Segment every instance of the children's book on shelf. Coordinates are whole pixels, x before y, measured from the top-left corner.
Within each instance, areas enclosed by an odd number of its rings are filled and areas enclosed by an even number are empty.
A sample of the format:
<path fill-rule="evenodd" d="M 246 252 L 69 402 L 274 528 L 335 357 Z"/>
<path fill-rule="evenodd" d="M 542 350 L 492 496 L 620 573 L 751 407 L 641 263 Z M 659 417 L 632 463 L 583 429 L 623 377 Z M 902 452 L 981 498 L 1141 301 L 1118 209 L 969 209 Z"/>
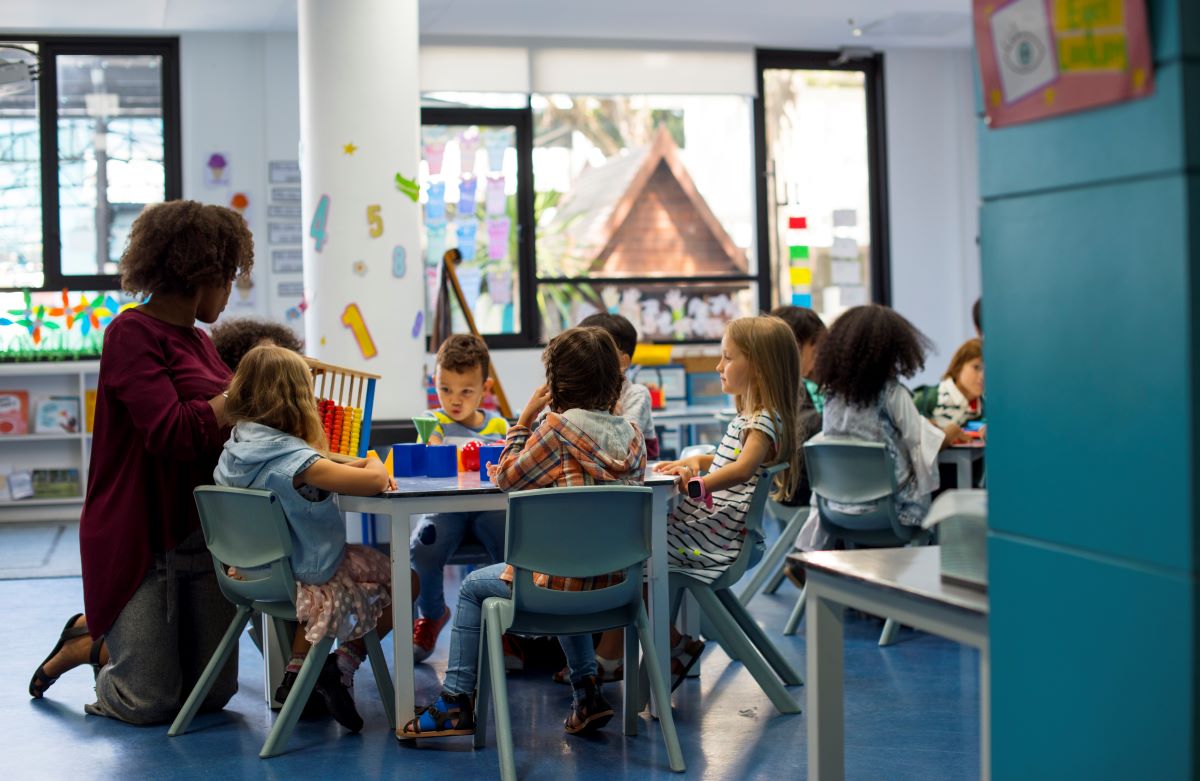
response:
<path fill-rule="evenodd" d="M 31 472 L 27 470 L 12 471 L 7 477 L 8 487 L 11 498 L 15 500 L 30 498 L 34 496 L 34 492 Z"/>
<path fill-rule="evenodd" d="M 57 498 L 79 498 L 82 494 L 82 486 L 80 476 L 80 470 L 73 468 L 63 469 L 32 469 L 31 480 L 34 498 L 42 499 Z"/>
<path fill-rule="evenodd" d="M 35 433 L 79 433 L 79 425 L 80 405 L 78 397 L 58 396 L 53 396 L 38 402 L 35 418 Z"/>
<path fill-rule="evenodd" d="M 97 389 L 87 389 L 85 392 L 85 431 L 89 433 L 93 431 L 97 396 Z"/>
<path fill-rule="evenodd" d="M 29 396 L 27 391 L 21 390 L 0 390 L 0 435 L 16 435 L 27 434 L 29 429 Z"/>

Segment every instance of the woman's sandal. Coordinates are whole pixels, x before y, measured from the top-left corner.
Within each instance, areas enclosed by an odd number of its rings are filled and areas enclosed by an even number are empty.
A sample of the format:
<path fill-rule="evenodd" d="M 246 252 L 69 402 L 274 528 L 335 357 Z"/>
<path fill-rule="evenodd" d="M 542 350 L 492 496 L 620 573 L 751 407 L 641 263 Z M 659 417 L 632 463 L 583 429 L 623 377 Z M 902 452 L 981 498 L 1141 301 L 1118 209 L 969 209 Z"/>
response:
<path fill-rule="evenodd" d="M 676 690 L 686 678 L 688 674 L 698 661 L 705 647 L 703 641 L 683 635 L 677 645 L 672 648 L 671 657 L 672 679 L 671 691 Z"/>
<path fill-rule="evenodd" d="M 469 695 L 448 695 L 443 693 L 430 705 L 416 710 L 416 717 L 405 724 L 398 736 L 401 739 L 410 739 L 468 735 L 473 735 L 475 731 L 473 720 L 473 704 Z"/>
<path fill-rule="evenodd" d="M 30 696 L 36 699 L 40 699 L 52 684 L 56 682 L 59 678 L 49 676 L 45 671 L 45 665 L 55 657 L 69 641 L 88 635 L 89 631 L 86 623 L 74 627 L 75 622 L 84 614 L 75 614 L 68 621 L 61 632 L 57 643 L 50 653 L 36 669 L 30 681 L 28 689 Z M 101 667 L 100 658 L 103 647 L 103 639 L 92 641 L 89 657 L 89 663 L 93 670 L 94 676 L 98 676 Z"/>
<path fill-rule="evenodd" d="M 624 680 L 623 664 L 620 659 L 610 660 L 597 655 L 597 679 L 602 683 L 620 682 Z M 566 685 L 572 685 L 569 674 L 569 667 L 565 667 L 551 675 L 553 682 Z"/>

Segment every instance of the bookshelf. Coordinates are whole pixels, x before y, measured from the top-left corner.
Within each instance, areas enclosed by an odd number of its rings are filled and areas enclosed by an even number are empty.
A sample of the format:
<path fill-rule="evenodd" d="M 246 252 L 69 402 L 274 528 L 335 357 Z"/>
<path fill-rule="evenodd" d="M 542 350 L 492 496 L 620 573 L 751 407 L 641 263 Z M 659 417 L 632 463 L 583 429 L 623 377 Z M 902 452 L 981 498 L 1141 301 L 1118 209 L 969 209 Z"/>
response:
<path fill-rule="evenodd" d="M 4 500 L 8 494 L 0 494 L 0 523 L 40 521 L 78 521 L 81 514 L 91 452 L 91 433 L 31 433 L 15 435 L 0 435 L 0 463 L 18 470 L 49 469 L 79 469 L 81 490 L 77 496 Z M 85 401 L 86 391 L 97 389 L 99 361 L 35 363 L 0 363 L 0 390 L 26 391 L 29 395 L 30 431 L 38 401 L 54 396 L 78 397 L 80 403 L 80 427 L 84 428 L 86 418 Z"/>

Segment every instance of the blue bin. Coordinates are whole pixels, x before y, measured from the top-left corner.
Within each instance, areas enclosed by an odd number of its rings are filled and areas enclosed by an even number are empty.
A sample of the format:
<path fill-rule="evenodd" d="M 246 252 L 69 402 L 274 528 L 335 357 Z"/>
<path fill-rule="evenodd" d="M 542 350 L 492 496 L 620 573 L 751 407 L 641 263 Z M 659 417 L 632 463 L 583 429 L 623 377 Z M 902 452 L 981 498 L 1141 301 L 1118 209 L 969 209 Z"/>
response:
<path fill-rule="evenodd" d="M 425 471 L 426 476 L 439 478 L 456 477 L 458 473 L 458 460 L 457 447 L 453 445 L 427 445 L 425 454 L 426 458 Z"/>
<path fill-rule="evenodd" d="M 405 443 L 392 445 L 393 459 L 393 476 L 398 478 L 405 477 L 422 476 L 426 474 L 426 445 L 422 443 Z"/>

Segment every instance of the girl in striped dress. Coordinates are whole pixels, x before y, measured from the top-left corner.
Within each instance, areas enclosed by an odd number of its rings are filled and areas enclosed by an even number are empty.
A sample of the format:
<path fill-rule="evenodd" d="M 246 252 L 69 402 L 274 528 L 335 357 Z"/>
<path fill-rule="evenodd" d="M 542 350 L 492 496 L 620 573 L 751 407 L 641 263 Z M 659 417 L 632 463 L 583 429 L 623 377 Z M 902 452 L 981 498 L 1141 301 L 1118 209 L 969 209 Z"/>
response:
<path fill-rule="evenodd" d="M 783 461 L 790 466 L 775 477 L 774 498 L 790 497 L 798 477 L 797 394 L 800 381 L 798 350 L 790 328 L 778 317 L 762 316 L 737 319 L 728 324 L 721 345 L 721 359 L 718 366 L 724 392 L 735 395 L 738 413 L 726 431 L 715 453 L 659 464 L 656 471 L 677 476 L 683 497 L 673 512 L 668 527 L 668 562 L 672 571 L 679 571 L 710 584 L 729 568 L 747 543 L 746 513 L 762 467 Z M 703 643 L 672 631 L 672 670 L 676 686 L 699 658 Z M 705 493 L 699 500 L 687 496 L 687 483 L 699 476 Z"/>

